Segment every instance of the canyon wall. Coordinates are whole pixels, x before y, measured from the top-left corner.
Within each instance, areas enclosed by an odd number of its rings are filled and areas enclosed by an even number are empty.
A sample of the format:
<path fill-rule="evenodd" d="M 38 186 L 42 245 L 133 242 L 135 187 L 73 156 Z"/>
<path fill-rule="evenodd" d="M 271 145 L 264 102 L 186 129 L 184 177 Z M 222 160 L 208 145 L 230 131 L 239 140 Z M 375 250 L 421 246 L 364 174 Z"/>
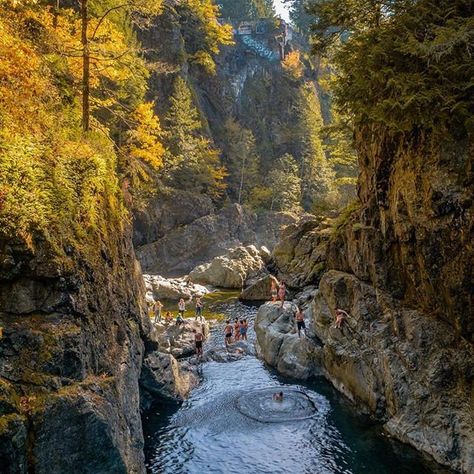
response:
<path fill-rule="evenodd" d="M 324 374 L 334 385 L 360 407 L 383 422 L 389 433 L 431 455 L 439 462 L 462 472 L 472 472 L 474 468 L 474 371 L 474 274 L 474 153 L 473 144 L 466 141 L 452 143 L 419 137 L 408 141 L 367 129 L 359 129 L 356 135 L 361 171 L 359 182 L 359 201 L 330 224 L 316 220 L 288 228 L 283 240 L 276 246 L 273 257 L 276 270 L 294 289 L 319 283 L 319 290 L 306 311 L 315 355 L 306 361 Z M 350 314 L 340 330 L 334 327 L 335 308 L 342 308 Z M 267 325 L 277 316 L 260 316 Z M 291 326 L 286 337 L 295 337 Z"/>
<path fill-rule="evenodd" d="M 142 304 L 144 293 L 140 268 L 134 257 L 130 232 L 115 227 L 108 236 L 83 242 L 81 246 L 68 245 L 63 249 L 54 248 L 41 236 L 28 243 L 18 238 L 0 242 L 0 320 L 3 327 L 3 335 L 0 340 L 0 470 L 6 473 L 47 473 L 84 472 L 144 473 L 143 437 L 139 407 L 139 382 L 148 324 Z"/>

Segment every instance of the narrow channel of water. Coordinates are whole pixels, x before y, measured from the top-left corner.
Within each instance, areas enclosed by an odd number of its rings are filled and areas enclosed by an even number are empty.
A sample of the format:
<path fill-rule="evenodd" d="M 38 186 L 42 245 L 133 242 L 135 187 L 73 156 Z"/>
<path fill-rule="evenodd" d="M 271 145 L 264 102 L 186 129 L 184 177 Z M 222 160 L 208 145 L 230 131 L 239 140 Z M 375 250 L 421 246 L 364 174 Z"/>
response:
<path fill-rule="evenodd" d="M 193 391 L 189 399 L 180 405 L 157 403 L 144 417 L 147 468 L 149 473 L 172 474 L 242 473 L 247 474 L 267 473 L 316 474 L 446 474 L 451 472 L 425 459 L 413 449 L 384 436 L 379 426 L 366 417 L 357 414 L 355 408 L 323 379 L 314 380 L 309 383 L 299 383 L 279 376 L 253 355 L 248 355 L 239 360 L 225 363 L 209 362 L 202 364 L 202 384 Z M 317 409 L 313 417 L 296 421 L 264 423 L 244 415 L 239 409 L 239 402 L 247 397 L 255 397 L 254 391 L 272 387 L 278 390 L 303 390 Z M 248 318 L 252 323 L 258 308 L 239 303 L 234 295 L 214 295 L 206 303 L 207 313 L 214 316 Z M 207 348 L 223 345 L 223 326 L 219 325 L 212 330 Z M 249 344 L 254 344 L 253 322 L 249 334 Z M 271 401 L 265 404 L 271 411 Z"/>

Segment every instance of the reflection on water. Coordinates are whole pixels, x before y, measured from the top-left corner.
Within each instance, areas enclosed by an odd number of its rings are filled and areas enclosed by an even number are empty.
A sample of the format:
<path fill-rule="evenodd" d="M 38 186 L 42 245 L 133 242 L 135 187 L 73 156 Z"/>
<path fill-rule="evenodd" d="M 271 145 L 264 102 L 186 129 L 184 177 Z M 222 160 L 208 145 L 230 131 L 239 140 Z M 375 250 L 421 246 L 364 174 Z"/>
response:
<path fill-rule="evenodd" d="M 393 474 L 425 474 L 450 472 L 425 460 L 413 449 L 384 437 L 377 426 L 366 417 L 356 414 L 353 407 L 326 382 L 321 379 L 302 385 L 280 377 L 253 356 L 247 356 L 239 360 L 225 363 L 211 362 L 202 365 L 203 383 L 193 391 L 191 397 L 180 406 L 158 403 L 144 418 L 147 465 L 149 473 L 220 473 L 224 474 L 237 473 L 282 473 Z M 236 404 L 249 394 L 250 399 L 255 396 L 254 391 L 268 388 L 278 390 L 303 390 L 317 407 L 316 416 L 307 419 L 277 423 L 260 422 L 241 413 Z M 226 314 L 230 317 L 253 319 L 257 309 L 228 299 L 224 302 L 214 300 L 212 311 Z M 222 327 L 217 327 L 212 334 L 207 347 L 223 344 Z M 256 399 L 255 403 L 272 408 L 272 404 Z M 249 343 L 253 343 L 252 328 L 249 332 Z"/>

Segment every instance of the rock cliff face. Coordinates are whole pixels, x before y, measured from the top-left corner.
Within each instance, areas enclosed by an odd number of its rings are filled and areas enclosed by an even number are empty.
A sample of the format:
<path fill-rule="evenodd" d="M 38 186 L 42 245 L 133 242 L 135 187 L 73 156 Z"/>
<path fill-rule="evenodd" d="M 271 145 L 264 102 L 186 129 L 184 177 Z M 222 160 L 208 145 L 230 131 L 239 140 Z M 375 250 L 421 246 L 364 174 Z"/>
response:
<path fill-rule="evenodd" d="M 87 258 L 75 248 L 67 247 L 61 257 L 42 240 L 33 241 L 33 250 L 19 240 L 0 243 L 0 317 L 3 327 L 3 336 L 0 340 L 0 464 L 4 473 L 57 473 L 74 472 L 95 473 L 99 472 L 144 473 L 143 438 L 139 407 L 139 380 L 148 325 L 141 303 L 144 299 L 144 290 L 139 266 L 135 259 L 130 236 L 124 236 L 117 228 L 107 240 L 92 243 Z"/>
<path fill-rule="evenodd" d="M 332 230 L 308 223 L 289 230 L 283 241 L 275 248 L 274 261 L 280 273 L 295 286 L 319 282 L 319 289 L 308 310 L 313 341 L 320 349 L 316 351 L 320 367 L 335 386 L 360 406 L 384 422 L 387 430 L 395 436 L 432 455 L 437 461 L 464 472 L 474 471 L 474 414 L 473 283 L 474 253 L 474 201 L 473 146 L 467 143 L 445 144 L 406 143 L 396 139 L 383 138 L 369 130 L 360 130 L 357 135 L 361 169 L 359 188 L 360 203 L 351 213 L 335 223 Z M 333 328 L 335 308 L 343 308 L 351 315 L 341 330 Z M 323 263 L 326 273 L 313 271 L 317 263 Z M 284 354 L 270 362 L 277 367 L 282 364 Z M 259 337 L 265 355 L 266 337 Z M 284 334 L 291 336 L 292 326 Z M 275 316 L 263 318 L 267 322 Z"/>
<path fill-rule="evenodd" d="M 267 245 L 271 247 L 277 242 L 282 228 L 296 221 L 296 217 L 290 213 L 274 212 L 269 212 L 262 215 L 258 215 L 237 204 L 232 205 L 221 210 L 208 214 L 200 213 L 205 210 L 199 207 L 199 199 L 195 207 L 190 201 L 185 205 L 181 205 L 178 201 L 164 201 L 150 208 L 150 212 L 167 216 L 181 215 L 181 225 L 177 225 L 160 234 L 156 234 L 157 238 L 137 248 L 137 254 L 145 272 L 158 273 L 164 276 L 175 276 L 189 273 L 195 266 L 208 262 L 213 258 L 225 254 L 228 250 L 236 247 L 254 244 L 258 246 Z M 141 220 L 138 225 L 141 235 L 151 235 L 153 231 L 147 229 Z M 154 229 L 166 224 L 159 224 L 159 220 L 150 219 Z"/>

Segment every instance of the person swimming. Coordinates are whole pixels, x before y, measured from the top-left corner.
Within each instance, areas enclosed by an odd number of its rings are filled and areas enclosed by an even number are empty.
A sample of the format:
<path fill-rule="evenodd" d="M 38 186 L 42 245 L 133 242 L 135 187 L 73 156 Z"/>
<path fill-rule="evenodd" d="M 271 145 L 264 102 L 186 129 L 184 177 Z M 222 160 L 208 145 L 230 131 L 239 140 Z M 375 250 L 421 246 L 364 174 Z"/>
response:
<path fill-rule="evenodd" d="M 275 401 L 279 401 L 279 402 L 283 401 L 283 399 L 284 395 L 282 391 L 278 392 L 280 393 L 274 393 L 272 397 L 273 400 Z"/>

